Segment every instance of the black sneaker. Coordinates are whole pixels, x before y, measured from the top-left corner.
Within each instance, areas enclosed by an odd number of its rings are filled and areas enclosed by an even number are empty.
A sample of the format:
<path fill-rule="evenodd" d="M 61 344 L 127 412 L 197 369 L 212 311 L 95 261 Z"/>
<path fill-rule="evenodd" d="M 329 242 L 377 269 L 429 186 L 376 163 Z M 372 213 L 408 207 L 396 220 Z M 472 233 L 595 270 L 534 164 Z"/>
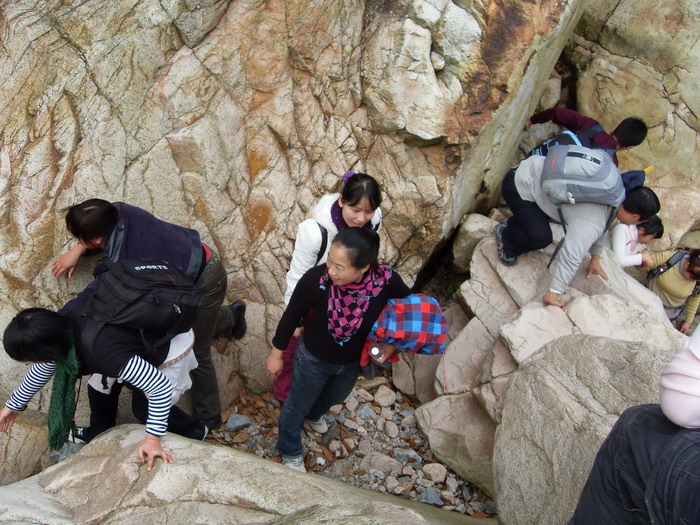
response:
<path fill-rule="evenodd" d="M 236 339 L 241 339 L 245 334 L 247 330 L 247 323 L 245 318 L 246 304 L 244 300 L 238 300 L 227 306 L 231 316 L 232 322 L 232 328 L 230 336 Z"/>
<path fill-rule="evenodd" d="M 205 419 L 201 419 L 202 424 L 206 426 L 209 430 L 217 430 L 222 424 L 222 420 L 219 414 L 216 416 L 211 418 Z"/>
<path fill-rule="evenodd" d="M 497 248 L 499 260 L 504 264 L 508 266 L 514 266 L 517 262 L 517 257 L 510 257 L 505 254 L 503 236 L 502 238 L 503 231 L 507 226 L 507 221 L 503 221 L 496 226 L 495 230 L 495 234 L 497 242 Z"/>
<path fill-rule="evenodd" d="M 74 427 L 69 433 L 69 441 L 87 443 L 91 440 L 91 436 L 89 434 L 89 427 Z"/>

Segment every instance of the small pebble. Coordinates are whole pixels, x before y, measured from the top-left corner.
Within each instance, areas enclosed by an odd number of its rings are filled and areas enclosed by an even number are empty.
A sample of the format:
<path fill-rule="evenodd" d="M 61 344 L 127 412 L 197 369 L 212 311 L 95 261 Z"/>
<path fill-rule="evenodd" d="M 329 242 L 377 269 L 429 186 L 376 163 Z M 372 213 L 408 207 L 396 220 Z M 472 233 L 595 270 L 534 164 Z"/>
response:
<path fill-rule="evenodd" d="M 374 400 L 374 396 L 365 390 L 366 389 L 359 388 L 354 391 L 354 393 L 358 399 L 365 402 L 372 401 Z"/>
<path fill-rule="evenodd" d="M 383 431 L 388 437 L 392 439 L 396 438 L 399 434 L 399 430 L 396 424 L 391 421 L 386 421 L 383 426 Z"/>

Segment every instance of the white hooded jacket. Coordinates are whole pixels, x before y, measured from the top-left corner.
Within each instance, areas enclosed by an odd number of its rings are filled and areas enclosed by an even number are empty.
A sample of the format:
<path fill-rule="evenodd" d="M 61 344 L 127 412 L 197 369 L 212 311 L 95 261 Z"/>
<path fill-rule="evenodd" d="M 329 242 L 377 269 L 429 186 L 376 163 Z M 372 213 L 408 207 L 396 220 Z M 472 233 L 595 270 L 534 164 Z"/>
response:
<path fill-rule="evenodd" d="M 288 305 L 289 301 L 299 279 L 310 269 L 319 264 L 325 263 L 331 244 L 338 231 L 331 217 L 331 207 L 339 199 L 340 193 L 325 194 L 309 213 L 310 218 L 302 222 L 298 227 L 294 249 L 289 270 L 286 275 L 287 287 L 284 299 L 285 305 Z M 318 257 L 322 242 L 322 236 L 319 224 L 326 228 L 328 235 L 327 244 L 324 252 L 319 259 Z M 371 222 L 375 230 L 378 230 L 382 218 L 381 209 L 377 208 Z"/>

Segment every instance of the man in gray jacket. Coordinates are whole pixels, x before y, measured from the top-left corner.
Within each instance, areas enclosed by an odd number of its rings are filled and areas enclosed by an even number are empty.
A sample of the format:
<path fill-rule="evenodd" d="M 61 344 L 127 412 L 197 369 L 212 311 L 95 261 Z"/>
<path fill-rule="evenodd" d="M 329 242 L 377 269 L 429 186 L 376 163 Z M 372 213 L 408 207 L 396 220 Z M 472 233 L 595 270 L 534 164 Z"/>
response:
<path fill-rule="evenodd" d="M 587 251 L 592 255 L 586 276 L 599 275 L 607 280 L 607 276 L 600 264 L 600 255 L 605 244 L 605 234 L 614 210 L 611 206 L 596 203 L 556 204 L 543 191 L 541 181 L 545 160 L 544 156 L 533 156 L 523 160 L 516 169 L 511 169 L 505 176 L 502 187 L 502 195 L 513 213 L 512 217 L 496 227 L 499 257 L 502 263 L 509 265 L 516 264 L 518 255 L 546 247 L 552 243 L 551 221 L 560 222 L 559 208 L 566 225 L 565 241 L 550 268 L 552 276 L 548 293 L 542 298 L 545 303 L 561 307 L 565 304 L 560 298 L 579 267 Z M 616 212 L 618 220 L 626 224 L 639 224 L 657 213 L 660 208 L 658 197 L 649 187 L 639 186 L 627 192 L 623 204 Z"/>

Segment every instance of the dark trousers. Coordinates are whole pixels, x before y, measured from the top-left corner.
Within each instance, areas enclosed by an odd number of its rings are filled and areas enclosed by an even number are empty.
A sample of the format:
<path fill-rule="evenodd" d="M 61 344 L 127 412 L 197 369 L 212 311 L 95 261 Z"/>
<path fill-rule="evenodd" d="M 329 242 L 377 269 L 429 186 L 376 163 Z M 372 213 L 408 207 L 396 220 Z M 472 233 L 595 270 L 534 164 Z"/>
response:
<path fill-rule="evenodd" d="M 316 420 L 325 414 L 331 406 L 342 403 L 352 391 L 360 371 L 359 362 L 343 365 L 321 362 L 306 349 L 302 337 L 296 350 L 290 394 L 284 403 L 278 420 L 279 434 L 277 448 L 282 455 L 295 456 L 302 454 L 301 430 L 305 419 Z"/>
<path fill-rule="evenodd" d="M 220 317 L 223 325 L 226 321 L 226 317 L 220 311 L 225 297 L 227 285 L 227 274 L 217 254 L 213 252 L 197 282 L 202 296 L 202 307 L 193 327 L 195 338 L 193 350 L 199 366 L 190 373 L 192 381 L 192 392 L 194 416 L 199 419 L 215 419 L 220 417 L 221 409 L 217 376 L 211 354 L 211 348 L 215 332 L 227 328 L 223 326 L 216 327 Z"/>
<path fill-rule="evenodd" d="M 685 429 L 674 424 L 666 418 L 658 405 L 641 405 L 627 409 L 621 416 L 600 448 L 574 514 L 568 525 L 681 524 L 700 524 L 700 431 Z"/>
<path fill-rule="evenodd" d="M 168 431 L 182 436 L 187 438 L 201 440 L 205 437 L 204 432 L 205 428 L 203 424 L 200 420 L 194 418 L 176 406 L 172 406 L 168 418 Z M 139 390 L 133 389 L 132 410 L 135 416 L 142 424 L 146 424 L 148 413 L 148 401 L 144 393 Z"/>
<path fill-rule="evenodd" d="M 110 393 L 106 394 L 100 392 L 88 385 L 88 397 L 91 411 L 90 418 L 90 426 L 83 435 L 84 440 L 88 442 L 101 433 L 115 426 L 118 407 L 118 399 L 124 384 L 120 383 L 115 383 Z M 170 411 L 168 422 L 168 431 L 192 439 L 204 439 L 204 428 L 201 422 L 186 413 L 174 405 Z M 146 397 L 141 391 L 133 389 L 132 410 L 136 418 L 142 423 L 146 423 L 148 412 L 148 402 Z"/>
<path fill-rule="evenodd" d="M 502 233 L 505 255 L 509 257 L 516 257 L 522 254 L 549 246 L 552 242 L 552 234 L 549 217 L 541 210 L 535 202 L 523 200 L 516 189 L 514 178 L 516 169 L 511 169 L 506 175 L 502 184 L 502 195 L 514 215 L 507 221 L 507 226 Z"/>

